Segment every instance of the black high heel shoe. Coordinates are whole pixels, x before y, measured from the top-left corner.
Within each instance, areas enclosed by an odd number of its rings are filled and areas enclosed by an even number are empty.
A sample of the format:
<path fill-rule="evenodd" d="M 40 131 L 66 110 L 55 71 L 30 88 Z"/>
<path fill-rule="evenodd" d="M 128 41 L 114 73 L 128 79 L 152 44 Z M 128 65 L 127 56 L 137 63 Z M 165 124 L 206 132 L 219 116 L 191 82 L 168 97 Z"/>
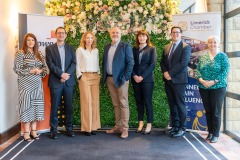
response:
<path fill-rule="evenodd" d="M 143 131 L 143 127 L 141 130 L 137 129 L 136 132 L 137 133 L 142 133 Z"/>
<path fill-rule="evenodd" d="M 84 135 L 87 136 L 91 136 L 91 132 L 84 132 Z"/>
<path fill-rule="evenodd" d="M 32 132 L 36 132 L 36 130 L 32 130 L 30 133 L 30 136 L 32 139 L 39 140 L 39 136 L 38 135 L 34 136 L 33 137 Z"/>
<path fill-rule="evenodd" d="M 145 135 L 151 134 L 151 129 L 150 131 L 146 131 L 146 130 L 142 133 Z"/>
<path fill-rule="evenodd" d="M 23 134 L 23 137 L 24 141 L 31 142 L 32 140 L 30 135 L 29 138 L 25 138 Z M 23 132 L 24 134 L 28 134 L 29 136 L 29 132 Z"/>

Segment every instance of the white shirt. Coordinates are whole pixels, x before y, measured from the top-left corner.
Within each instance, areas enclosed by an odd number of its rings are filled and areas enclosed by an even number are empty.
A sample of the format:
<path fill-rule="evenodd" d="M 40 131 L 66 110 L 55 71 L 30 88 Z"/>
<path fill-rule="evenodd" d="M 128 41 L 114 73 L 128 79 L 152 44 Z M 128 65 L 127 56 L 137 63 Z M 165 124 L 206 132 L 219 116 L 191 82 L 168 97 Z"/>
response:
<path fill-rule="evenodd" d="M 78 47 L 76 51 L 76 74 L 78 79 L 82 74 L 82 72 L 98 72 L 100 74 L 99 60 L 99 56 L 98 49 L 96 48 L 91 51 L 85 49 L 81 47 Z"/>

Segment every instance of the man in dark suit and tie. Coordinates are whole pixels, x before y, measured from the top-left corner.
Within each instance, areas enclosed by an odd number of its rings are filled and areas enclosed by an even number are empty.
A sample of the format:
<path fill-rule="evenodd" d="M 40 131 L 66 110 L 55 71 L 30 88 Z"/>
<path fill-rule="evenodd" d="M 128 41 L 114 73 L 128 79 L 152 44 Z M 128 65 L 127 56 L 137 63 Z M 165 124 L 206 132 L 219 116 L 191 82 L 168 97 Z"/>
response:
<path fill-rule="evenodd" d="M 186 120 L 187 112 L 185 102 L 185 93 L 186 85 L 188 82 L 188 70 L 187 66 L 190 60 L 191 48 L 188 44 L 184 43 L 181 39 L 181 35 L 182 31 L 180 27 L 175 26 L 171 28 L 171 32 L 172 42 L 164 47 L 164 52 L 163 50 L 162 58 L 160 63 L 161 69 L 163 73 L 163 77 L 165 84 L 165 88 L 168 99 L 170 110 L 170 115 L 172 126 L 172 128 L 166 133 L 170 133 L 172 137 L 182 137 L 185 133 L 187 121 Z"/>
<path fill-rule="evenodd" d="M 73 131 L 72 116 L 72 98 L 75 84 L 76 84 L 75 78 L 76 60 L 75 49 L 71 46 L 65 42 L 66 36 L 66 30 L 62 27 L 58 27 L 55 32 L 58 41 L 54 44 L 46 47 L 46 62 L 50 71 L 49 76 L 48 86 L 50 87 L 51 105 L 50 123 L 51 131 L 51 138 L 56 139 L 58 138 L 57 132 L 58 122 L 58 107 L 60 106 L 62 97 L 63 95 L 65 114 L 66 119 L 65 124 L 68 136 L 73 137 L 74 135 Z"/>
<path fill-rule="evenodd" d="M 128 132 L 129 112 L 128 95 L 129 81 L 133 67 L 134 63 L 133 54 L 132 49 L 130 45 L 121 41 L 121 30 L 117 27 L 113 27 L 110 31 L 110 35 L 112 42 L 106 45 L 104 49 L 103 66 L 103 82 L 106 83 L 111 97 L 114 108 L 115 116 L 115 126 L 111 129 L 106 131 L 106 133 L 115 133 L 119 131 L 122 132 L 121 138 L 128 138 Z"/>

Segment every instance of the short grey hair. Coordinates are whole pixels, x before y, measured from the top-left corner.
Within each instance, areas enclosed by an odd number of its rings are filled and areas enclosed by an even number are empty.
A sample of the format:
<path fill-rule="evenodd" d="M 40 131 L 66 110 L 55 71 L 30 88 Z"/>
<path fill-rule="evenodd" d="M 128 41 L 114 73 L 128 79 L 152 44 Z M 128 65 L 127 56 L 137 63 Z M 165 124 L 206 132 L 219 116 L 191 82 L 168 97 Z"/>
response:
<path fill-rule="evenodd" d="M 218 36 L 214 35 L 210 36 L 209 36 L 207 40 L 208 43 L 209 41 L 210 40 L 215 40 L 219 45 L 220 43 L 220 38 Z"/>

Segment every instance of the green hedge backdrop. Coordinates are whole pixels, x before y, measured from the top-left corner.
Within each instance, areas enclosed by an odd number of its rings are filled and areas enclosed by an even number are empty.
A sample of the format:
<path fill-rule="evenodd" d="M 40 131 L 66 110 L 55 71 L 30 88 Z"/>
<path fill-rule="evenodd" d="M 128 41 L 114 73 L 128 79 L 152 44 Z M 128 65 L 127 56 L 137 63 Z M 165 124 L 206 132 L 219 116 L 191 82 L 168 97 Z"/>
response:
<path fill-rule="evenodd" d="M 155 77 L 155 84 L 153 97 L 154 115 L 154 120 L 153 127 L 166 127 L 169 121 L 169 110 L 166 96 L 162 79 L 162 74 L 160 71 L 160 61 L 162 50 L 164 46 L 168 41 L 163 39 L 159 39 L 159 35 L 151 35 L 151 39 L 152 43 L 156 46 L 157 54 L 157 63 L 156 67 L 154 71 Z M 110 127 L 114 125 L 114 113 L 112 103 L 106 85 L 101 83 L 100 88 L 100 105 L 101 123 L 102 127 Z M 137 116 L 137 112 L 136 108 L 135 101 L 133 94 L 132 84 L 130 84 L 129 89 L 129 100 L 130 114 L 130 118 L 129 127 L 136 127 L 138 123 Z M 78 85 L 76 85 L 73 102 L 74 121 L 73 121 L 76 125 L 80 124 L 80 111 L 79 90 Z M 102 63 L 102 59 L 103 55 L 104 45 L 112 41 L 111 40 L 108 33 L 102 34 L 96 34 L 98 44 L 97 47 L 99 50 L 100 62 L 100 66 Z M 79 32 L 73 40 L 70 36 L 67 38 L 67 42 L 71 44 L 76 48 L 78 48 L 81 35 Z M 122 41 L 128 42 L 133 46 L 135 38 L 127 36 L 122 36 Z"/>

